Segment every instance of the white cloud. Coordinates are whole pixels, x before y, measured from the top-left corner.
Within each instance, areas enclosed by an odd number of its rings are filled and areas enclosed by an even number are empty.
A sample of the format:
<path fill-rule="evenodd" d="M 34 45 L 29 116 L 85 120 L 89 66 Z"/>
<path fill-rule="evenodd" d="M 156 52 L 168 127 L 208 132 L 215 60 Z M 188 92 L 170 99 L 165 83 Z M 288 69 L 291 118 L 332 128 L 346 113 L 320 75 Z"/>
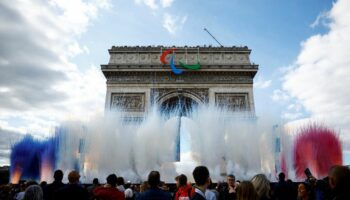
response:
<path fill-rule="evenodd" d="M 299 112 L 300 113 L 293 113 L 287 112 L 282 114 L 282 118 L 288 120 L 295 120 L 301 117 L 303 114 Z"/>
<path fill-rule="evenodd" d="M 311 113 L 311 117 L 324 120 L 327 124 L 331 124 L 341 129 L 342 137 L 350 139 L 350 91 L 349 87 L 350 83 L 350 58 L 349 54 L 350 50 L 350 1 L 344 0 L 339 0 L 334 4 L 332 9 L 328 13 L 329 25 L 330 31 L 323 35 L 314 35 L 303 42 L 301 51 L 295 63 L 295 67 L 289 71 L 284 78 L 283 89 L 287 91 L 290 96 L 294 97 L 303 105 L 305 109 Z"/>
<path fill-rule="evenodd" d="M 175 35 L 177 31 L 181 30 L 187 19 L 187 16 L 180 17 L 178 16 L 172 16 L 171 14 L 167 13 L 165 13 L 163 19 L 163 26 L 170 34 Z"/>
<path fill-rule="evenodd" d="M 174 0 L 134 0 L 136 4 L 141 5 L 143 4 L 147 6 L 153 10 L 157 10 L 160 7 L 164 8 L 171 7 L 172 3 L 173 5 Z"/>
<path fill-rule="evenodd" d="M 282 74 L 284 74 L 288 72 L 294 68 L 296 67 L 292 65 L 288 65 L 290 66 L 283 66 L 278 68 L 278 72 Z"/>
<path fill-rule="evenodd" d="M 277 101 L 288 101 L 290 98 L 290 96 L 284 91 L 277 89 L 273 91 L 273 95 L 271 96 L 272 100 Z"/>
<path fill-rule="evenodd" d="M 288 105 L 287 109 L 290 110 L 294 110 L 298 112 L 301 111 L 302 107 L 303 106 L 299 103 L 293 103 L 289 105 Z"/>
<path fill-rule="evenodd" d="M 327 21 L 329 13 L 327 12 L 323 12 L 321 13 L 320 13 L 312 24 L 310 24 L 311 29 L 312 28 L 316 28 L 315 27 L 321 24 L 324 26 L 328 25 L 327 24 Z"/>
<path fill-rule="evenodd" d="M 144 4 L 153 10 L 159 9 L 158 8 L 159 6 L 158 5 L 156 1 L 157 0 L 135 0 L 136 3 L 140 5 L 143 4 Z"/>
<path fill-rule="evenodd" d="M 84 52 L 84 50 L 82 49 L 78 43 L 79 42 L 74 42 L 68 46 L 67 49 L 67 55 L 70 57 L 74 57 Z"/>
<path fill-rule="evenodd" d="M 11 146 L 21 139 L 24 136 L 16 132 L 5 130 L 4 130 L 0 128 L 0 166 L 9 164 L 10 150 Z"/>
<path fill-rule="evenodd" d="M 151 9 L 154 14 L 159 13 L 163 15 L 163 20 L 162 25 L 170 34 L 175 35 L 178 31 L 182 29 L 183 26 L 187 20 L 187 16 L 172 15 L 167 12 L 166 13 L 166 8 L 170 8 L 175 0 L 134 0 L 136 4 L 141 5 L 145 5 L 147 6 Z"/>
<path fill-rule="evenodd" d="M 5 1 L 0 2 L 0 91 L 0 129 L 23 133 L 31 133 L 37 137 L 47 136 L 60 121 L 73 119 L 86 120 L 97 113 L 102 113 L 104 108 L 105 80 L 99 68 L 92 65 L 87 69 L 80 71 L 84 66 L 79 67 L 69 59 L 82 53 L 89 53 L 88 47 L 79 43 L 78 39 L 87 29 L 93 20 L 97 18 L 101 9 L 107 9 L 111 7 L 110 2 L 106 0 L 85 1 L 79 0 L 58 0 L 46 1 L 42 0 L 24 1 L 17 0 L 11 1 Z"/>
<path fill-rule="evenodd" d="M 170 7 L 171 7 L 171 6 L 174 1 L 175 0 L 160 0 L 161 4 L 163 8 Z"/>
<path fill-rule="evenodd" d="M 254 82 L 254 86 L 255 88 L 264 89 L 270 87 L 272 83 L 272 80 L 265 80 L 261 78 L 259 78 Z"/>

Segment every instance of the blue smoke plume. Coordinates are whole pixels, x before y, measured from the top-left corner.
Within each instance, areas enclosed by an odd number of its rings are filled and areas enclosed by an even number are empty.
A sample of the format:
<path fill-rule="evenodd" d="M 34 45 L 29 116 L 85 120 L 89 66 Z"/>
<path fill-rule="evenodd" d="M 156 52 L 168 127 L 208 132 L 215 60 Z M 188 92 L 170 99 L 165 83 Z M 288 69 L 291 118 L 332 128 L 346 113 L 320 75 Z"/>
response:
<path fill-rule="evenodd" d="M 28 135 L 23 138 L 23 140 L 13 145 L 10 157 L 11 162 L 10 169 L 11 176 L 17 171 L 21 172 L 21 179 L 34 180 L 39 180 L 40 176 L 42 162 L 44 161 L 50 164 L 54 169 L 56 164 L 57 156 L 57 151 L 59 142 L 57 137 L 53 137 L 43 141 L 38 140 L 29 135 Z"/>

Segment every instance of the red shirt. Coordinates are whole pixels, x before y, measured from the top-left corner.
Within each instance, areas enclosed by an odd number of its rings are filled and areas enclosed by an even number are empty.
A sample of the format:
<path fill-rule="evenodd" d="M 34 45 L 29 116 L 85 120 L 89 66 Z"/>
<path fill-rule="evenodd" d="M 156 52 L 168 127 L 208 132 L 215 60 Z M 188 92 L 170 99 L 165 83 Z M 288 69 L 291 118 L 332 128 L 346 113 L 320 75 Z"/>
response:
<path fill-rule="evenodd" d="M 111 187 L 98 187 L 93 191 L 93 195 L 98 198 L 102 200 L 125 200 L 125 196 L 123 192 L 120 192 L 117 188 Z"/>
<path fill-rule="evenodd" d="M 180 197 L 189 197 L 189 199 L 192 195 L 192 186 L 188 184 L 187 185 L 180 187 L 176 193 L 175 198 L 175 200 L 179 200 Z"/>

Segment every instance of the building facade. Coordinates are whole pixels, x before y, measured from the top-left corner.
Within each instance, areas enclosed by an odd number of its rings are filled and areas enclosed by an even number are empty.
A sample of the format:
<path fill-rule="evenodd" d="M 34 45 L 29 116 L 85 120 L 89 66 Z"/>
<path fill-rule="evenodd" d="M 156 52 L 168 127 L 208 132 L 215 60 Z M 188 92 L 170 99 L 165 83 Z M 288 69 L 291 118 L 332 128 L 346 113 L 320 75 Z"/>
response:
<path fill-rule="evenodd" d="M 112 111 L 116 109 L 121 111 L 125 117 L 136 118 L 141 118 L 148 112 L 152 105 L 160 106 L 162 110 L 171 109 L 177 105 L 184 105 L 184 109 L 191 109 L 192 106 L 203 104 L 213 104 L 233 112 L 242 111 L 249 113 L 249 116 L 255 117 L 254 99 L 253 90 L 253 80 L 258 70 L 258 65 L 251 63 L 250 58 L 251 50 L 246 47 L 213 47 L 209 46 L 193 47 L 174 47 L 152 46 L 143 47 L 133 46 L 117 47 L 113 46 L 109 51 L 110 57 L 108 64 L 101 65 L 101 69 L 107 81 L 107 89 L 105 105 L 105 111 Z M 183 70 L 183 74 L 174 74 L 170 67 L 173 58 L 173 60 L 176 68 Z M 198 70 L 185 69 L 181 67 L 181 64 L 201 66 Z M 167 55 L 164 53 L 172 49 L 172 52 Z M 160 60 L 163 54 L 165 63 Z"/>

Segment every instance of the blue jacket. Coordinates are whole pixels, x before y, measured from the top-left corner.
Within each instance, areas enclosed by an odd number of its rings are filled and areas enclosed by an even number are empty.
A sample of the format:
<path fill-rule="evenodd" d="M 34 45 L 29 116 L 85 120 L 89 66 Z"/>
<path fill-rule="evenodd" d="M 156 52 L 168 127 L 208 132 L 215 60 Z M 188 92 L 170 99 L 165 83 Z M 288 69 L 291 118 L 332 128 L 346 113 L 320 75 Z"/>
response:
<path fill-rule="evenodd" d="M 138 200 L 172 200 L 171 194 L 158 188 L 151 188 L 149 189 L 142 193 L 141 192 L 137 199 Z"/>

